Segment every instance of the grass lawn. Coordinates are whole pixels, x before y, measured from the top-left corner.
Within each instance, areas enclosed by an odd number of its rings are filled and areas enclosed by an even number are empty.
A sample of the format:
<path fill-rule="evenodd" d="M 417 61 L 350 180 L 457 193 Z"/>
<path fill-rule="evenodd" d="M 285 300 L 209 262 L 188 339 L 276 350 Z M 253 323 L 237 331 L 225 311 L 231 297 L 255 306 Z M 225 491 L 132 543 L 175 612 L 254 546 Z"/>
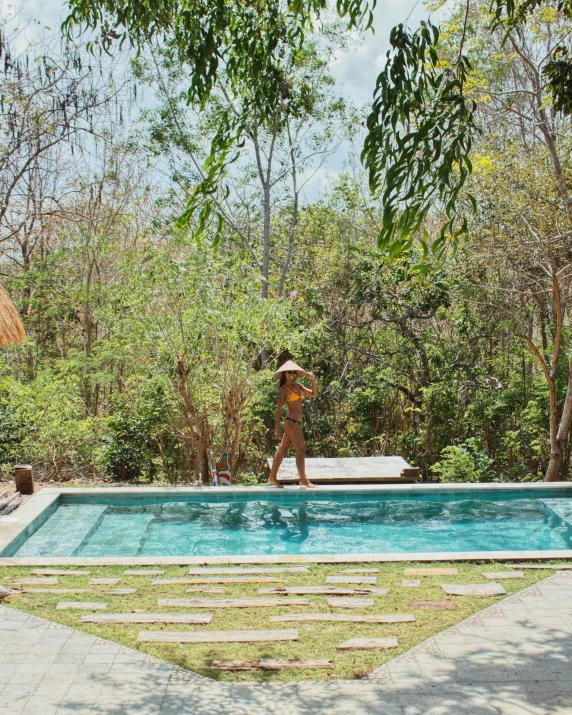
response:
<path fill-rule="evenodd" d="M 189 567 L 165 566 L 163 576 L 123 576 L 127 566 L 89 567 L 68 567 L 89 570 L 90 576 L 60 576 L 58 584 L 46 588 L 92 588 L 94 593 L 74 594 L 19 594 L 8 597 L 3 604 L 139 650 L 215 679 L 227 681 L 281 681 L 361 678 L 377 666 L 384 663 L 422 641 L 505 597 L 450 597 L 458 607 L 454 611 L 415 610 L 408 605 L 411 600 L 444 600 L 448 598 L 440 587 L 440 583 L 484 583 L 482 571 L 505 571 L 503 564 L 491 562 L 471 563 L 436 563 L 379 563 L 331 565 L 310 565 L 310 573 L 288 573 L 275 576 L 289 580 L 287 584 L 257 583 L 225 584 L 223 594 L 186 592 L 190 584 L 151 585 L 152 578 L 185 577 Z M 376 586 L 389 589 L 387 596 L 373 596 L 375 606 L 362 609 L 331 608 L 327 604 L 327 596 L 299 596 L 310 601 L 310 607 L 295 606 L 270 608 L 221 609 L 158 608 L 157 598 L 224 597 L 260 597 L 259 588 L 306 585 L 326 585 L 326 576 L 340 574 L 346 568 L 380 568 Z M 139 630 L 234 630 L 298 628 L 300 641 L 262 643 L 196 644 L 175 644 L 135 643 Z M 108 602 L 107 613 L 152 612 L 176 612 L 213 613 L 210 626 L 175 624 L 80 624 L 79 619 L 84 612 L 55 610 L 60 601 Z M 259 658 L 305 658 L 334 660 L 333 670 L 300 670 L 228 672 L 210 670 L 212 660 L 253 660 Z M 304 612 L 366 613 L 371 614 L 413 613 L 417 621 L 392 624 L 321 622 L 269 623 L 268 616 Z M 397 637 L 400 647 L 386 651 L 373 650 L 346 652 L 337 651 L 336 646 L 353 637 Z M 459 575 L 421 577 L 420 587 L 403 587 L 401 580 L 416 578 L 404 574 L 404 569 L 414 567 L 455 567 Z M 501 581 L 508 595 L 552 575 L 554 569 L 524 570 L 524 578 Z M 0 567 L 0 584 L 9 587 L 14 579 L 31 576 L 32 567 Z M 89 586 L 89 578 L 120 577 L 117 586 Z M 129 595 L 104 595 L 103 591 L 110 588 L 138 588 L 137 594 Z"/>

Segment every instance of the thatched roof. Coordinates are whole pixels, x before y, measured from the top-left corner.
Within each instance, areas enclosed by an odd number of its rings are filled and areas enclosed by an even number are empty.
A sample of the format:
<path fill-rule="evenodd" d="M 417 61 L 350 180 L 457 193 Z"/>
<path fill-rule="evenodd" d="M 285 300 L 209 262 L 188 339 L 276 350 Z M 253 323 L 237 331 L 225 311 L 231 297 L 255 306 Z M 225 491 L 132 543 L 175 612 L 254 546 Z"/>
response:
<path fill-rule="evenodd" d="M 5 347 L 11 345 L 19 345 L 25 337 L 25 331 L 19 316 L 15 307 L 9 298 L 5 290 L 0 285 L 0 347 Z"/>

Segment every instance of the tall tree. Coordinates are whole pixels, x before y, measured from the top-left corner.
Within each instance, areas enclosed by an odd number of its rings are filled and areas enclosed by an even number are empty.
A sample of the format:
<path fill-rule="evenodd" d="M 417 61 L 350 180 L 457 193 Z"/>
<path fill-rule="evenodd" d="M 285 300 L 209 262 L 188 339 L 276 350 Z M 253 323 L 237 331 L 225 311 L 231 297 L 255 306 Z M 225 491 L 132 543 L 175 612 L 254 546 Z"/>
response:
<path fill-rule="evenodd" d="M 334 81 L 327 69 L 327 60 L 333 47 L 320 48 L 316 42 L 308 42 L 301 51 L 286 50 L 280 65 L 285 81 L 282 95 L 267 121 L 251 111 L 243 129 L 243 141 L 225 175 L 207 198 L 195 193 L 195 187 L 206 179 L 203 163 L 208 152 L 208 138 L 228 113 L 236 117 L 244 114 L 252 96 L 252 89 L 234 87 L 227 72 L 221 73 L 204 109 L 198 112 L 187 106 L 184 84 L 186 72 L 171 47 L 154 48 L 146 58 L 140 57 L 134 63 L 136 76 L 155 88 L 158 107 L 144 111 L 147 141 L 152 153 L 167 161 L 168 180 L 178 189 L 174 201 L 180 212 L 191 199 L 193 207 L 184 214 L 190 218 L 193 209 L 197 209 L 198 217 L 193 223 L 197 236 L 219 234 L 238 242 L 246 251 L 260 279 L 262 296 L 267 298 L 271 291 L 279 297 L 283 294 L 295 244 L 300 211 L 304 201 L 304 189 L 343 140 L 351 136 L 359 124 L 356 113 L 333 91 Z"/>
<path fill-rule="evenodd" d="M 0 117 L 0 250 L 4 258 L 15 261 L 25 269 L 29 267 L 32 255 L 42 250 L 42 223 L 59 210 L 59 201 L 71 191 L 67 183 L 66 165 L 74 153 L 93 152 L 102 133 L 112 134 L 114 125 L 120 123 L 121 109 L 117 103 L 126 85 L 114 77 L 114 62 L 101 63 L 88 55 L 84 50 L 56 34 L 29 44 L 23 52 L 16 51 L 4 23 L 0 23 L 0 94 L 1 98 Z"/>

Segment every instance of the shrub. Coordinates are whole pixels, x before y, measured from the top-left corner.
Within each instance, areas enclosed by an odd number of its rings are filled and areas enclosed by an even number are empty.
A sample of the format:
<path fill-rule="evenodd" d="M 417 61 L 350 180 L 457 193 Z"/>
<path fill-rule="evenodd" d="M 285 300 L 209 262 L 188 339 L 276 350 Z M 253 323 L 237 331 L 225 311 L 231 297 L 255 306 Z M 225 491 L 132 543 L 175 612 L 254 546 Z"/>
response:
<path fill-rule="evenodd" d="M 460 446 L 449 446 L 443 449 L 441 456 L 441 460 L 432 466 L 432 471 L 443 482 L 473 482 L 488 481 L 488 470 L 490 466 L 490 461 L 484 453 L 477 451 L 472 443 L 468 442 Z"/>

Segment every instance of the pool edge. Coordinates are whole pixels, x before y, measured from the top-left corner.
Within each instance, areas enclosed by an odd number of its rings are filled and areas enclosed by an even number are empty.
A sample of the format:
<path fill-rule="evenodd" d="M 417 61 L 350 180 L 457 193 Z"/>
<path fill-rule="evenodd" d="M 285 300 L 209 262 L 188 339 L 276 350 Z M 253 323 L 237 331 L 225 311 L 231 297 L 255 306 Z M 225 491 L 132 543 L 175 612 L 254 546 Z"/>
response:
<path fill-rule="evenodd" d="M 7 517 L 8 521 L 0 521 L 0 558 L 6 558 L 8 553 L 13 552 L 19 548 L 22 541 L 33 533 L 46 521 L 56 508 L 61 498 L 61 490 L 51 489 L 43 489 L 36 493 L 22 506 Z"/>
<path fill-rule="evenodd" d="M 572 550 L 552 551 L 511 551 L 447 552 L 347 554 L 306 554 L 243 556 L 153 557 L 0 557 L 0 567 L 17 566 L 59 566 L 63 565 L 86 566 L 125 566 L 186 565 L 261 564 L 281 564 L 302 563 L 331 564 L 383 562 L 481 561 L 517 561 L 572 560 Z"/>

